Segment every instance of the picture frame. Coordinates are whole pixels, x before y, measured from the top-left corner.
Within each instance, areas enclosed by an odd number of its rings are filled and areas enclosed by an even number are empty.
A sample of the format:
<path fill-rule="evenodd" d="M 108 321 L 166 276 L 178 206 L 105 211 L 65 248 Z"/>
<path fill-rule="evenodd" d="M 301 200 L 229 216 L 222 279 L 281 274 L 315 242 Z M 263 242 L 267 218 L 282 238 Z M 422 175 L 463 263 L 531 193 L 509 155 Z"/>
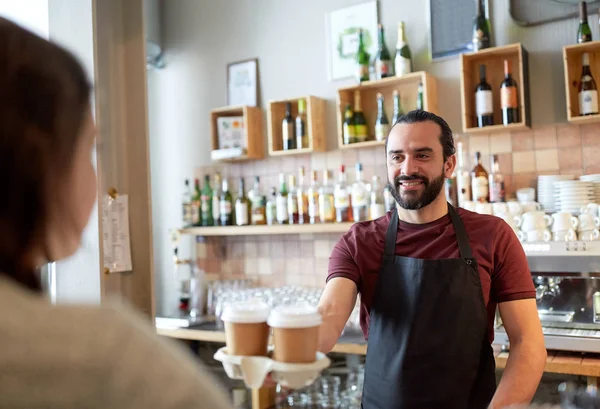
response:
<path fill-rule="evenodd" d="M 227 106 L 258 106 L 258 58 L 254 58 L 230 63 L 227 66 Z"/>
<path fill-rule="evenodd" d="M 358 30 L 363 29 L 363 40 L 369 54 L 373 57 L 378 51 L 378 34 L 377 30 L 378 18 L 378 2 L 375 0 L 332 11 L 326 15 L 327 23 L 327 50 L 329 70 L 329 81 L 339 80 L 356 76 L 356 54 L 358 47 Z"/>

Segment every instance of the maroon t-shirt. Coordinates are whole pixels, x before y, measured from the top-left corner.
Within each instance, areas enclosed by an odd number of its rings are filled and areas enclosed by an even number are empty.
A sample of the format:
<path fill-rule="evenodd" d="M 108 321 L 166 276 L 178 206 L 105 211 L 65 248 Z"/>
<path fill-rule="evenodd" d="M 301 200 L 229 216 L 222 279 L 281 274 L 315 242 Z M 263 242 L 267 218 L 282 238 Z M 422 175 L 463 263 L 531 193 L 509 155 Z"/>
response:
<path fill-rule="evenodd" d="M 511 227 L 499 217 L 475 213 L 459 208 L 458 212 L 464 223 L 474 257 L 478 263 L 485 304 L 487 309 L 490 344 L 494 336 L 494 320 L 497 303 L 528 298 L 535 298 L 535 291 L 526 257 L 522 246 Z M 329 272 L 327 281 L 335 277 L 345 277 L 355 282 L 361 297 L 360 324 L 366 339 L 369 326 L 369 314 L 380 269 L 384 250 L 386 232 L 391 218 L 391 211 L 385 215 L 373 221 L 355 223 L 349 231 L 343 235 L 334 248 L 329 260 Z M 396 243 L 396 255 L 414 258 L 429 259 L 460 258 L 455 232 L 449 214 L 440 219 L 426 224 L 413 224 L 399 221 Z"/>

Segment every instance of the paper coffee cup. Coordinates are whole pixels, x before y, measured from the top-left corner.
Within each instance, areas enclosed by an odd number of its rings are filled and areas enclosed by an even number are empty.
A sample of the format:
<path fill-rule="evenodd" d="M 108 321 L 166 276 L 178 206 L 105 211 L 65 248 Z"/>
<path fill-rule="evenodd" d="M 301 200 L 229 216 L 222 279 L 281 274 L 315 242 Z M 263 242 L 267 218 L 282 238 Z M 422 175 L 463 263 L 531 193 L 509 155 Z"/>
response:
<path fill-rule="evenodd" d="M 310 363 L 315 362 L 318 343 L 319 328 L 322 322 L 322 318 L 317 309 L 306 304 L 297 304 L 277 307 L 271 313 L 269 317 L 268 324 L 273 328 L 274 348 L 273 359 L 280 362 L 293 363 Z"/>
<path fill-rule="evenodd" d="M 248 356 L 267 356 L 268 349 L 269 327 L 267 323 L 270 311 L 269 306 L 261 301 L 250 301 L 235 303 L 227 306 L 224 311 L 221 318 L 224 322 L 225 330 L 227 351 L 229 355 Z"/>

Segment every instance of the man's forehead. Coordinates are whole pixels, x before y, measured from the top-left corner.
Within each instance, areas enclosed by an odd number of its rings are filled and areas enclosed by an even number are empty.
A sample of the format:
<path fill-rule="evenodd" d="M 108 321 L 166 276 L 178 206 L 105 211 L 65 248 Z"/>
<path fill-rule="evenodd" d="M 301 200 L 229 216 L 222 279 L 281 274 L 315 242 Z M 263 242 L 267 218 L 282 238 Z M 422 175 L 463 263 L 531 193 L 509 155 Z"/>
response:
<path fill-rule="evenodd" d="M 435 149 L 441 146 L 439 139 L 441 132 L 441 128 L 435 123 L 431 121 L 416 123 L 404 123 L 395 125 L 392 129 L 388 137 L 388 152 L 400 150 L 404 151 L 415 150 L 419 150 L 425 148 L 430 148 Z"/>

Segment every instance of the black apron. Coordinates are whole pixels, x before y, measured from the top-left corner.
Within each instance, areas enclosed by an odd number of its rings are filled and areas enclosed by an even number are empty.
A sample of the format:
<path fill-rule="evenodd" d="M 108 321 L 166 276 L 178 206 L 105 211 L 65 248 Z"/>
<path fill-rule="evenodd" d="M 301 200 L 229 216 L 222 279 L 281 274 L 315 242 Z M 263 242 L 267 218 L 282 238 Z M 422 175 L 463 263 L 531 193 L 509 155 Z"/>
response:
<path fill-rule="evenodd" d="M 418 259 L 395 255 L 398 221 L 397 209 L 393 211 L 387 232 L 383 261 L 371 306 L 362 405 L 363 409 L 485 409 L 493 397 L 496 387 L 494 355 L 488 337 L 487 316 L 477 264 L 472 254 L 464 224 L 454 208 L 448 204 L 448 209 L 457 238 L 460 255 L 458 259 Z"/>

